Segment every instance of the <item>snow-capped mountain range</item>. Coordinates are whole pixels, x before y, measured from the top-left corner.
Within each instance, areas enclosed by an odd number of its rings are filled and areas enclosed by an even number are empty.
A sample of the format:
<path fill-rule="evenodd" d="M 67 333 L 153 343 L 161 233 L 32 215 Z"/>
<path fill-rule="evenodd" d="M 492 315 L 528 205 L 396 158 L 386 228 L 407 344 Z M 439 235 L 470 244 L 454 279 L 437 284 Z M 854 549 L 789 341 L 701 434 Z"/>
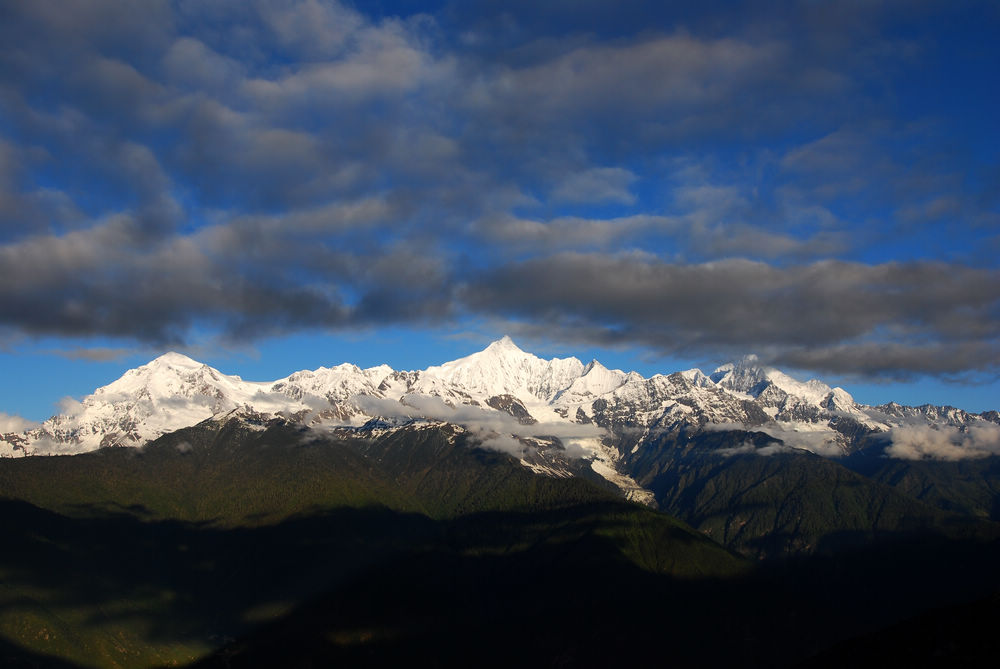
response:
<path fill-rule="evenodd" d="M 546 464 L 529 456 L 541 445 L 557 442 L 566 456 L 590 458 L 596 471 L 613 480 L 618 458 L 663 435 L 685 431 L 738 430 L 765 432 L 783 445 L 835 457 L 849 454 L 864 438 L 904 427 L 952 431 L 957 434 L 996 429 L 1000 422 L 996 411 L 974 414 L 948 407 L 906 407 L 893 403 L 875 407 L 859 404 L 845 391 L 814 380 L 803 382 L 760 364 L 751 356 L 707 374 L 695 369 L 645 378 L 637 373 L 608 369 L 595 360 L 585 364 L 574 358 L 544 360 L 520 349 L 506 336 L 476 354 L 418 371 L 397 371 L 385 365 L 365 369 L 349 364 L 299 371 L 276 381 L 252 382 L 224 373 L 178 353 L 166 353 L 92 393 L 65 415 L 54 416 L 33 430 L 0 435 L 0 455 L 69 454 L 116 446 L 139 446 L 161 435 L 226 413 L 246 411 L 276 416 L 324 429 L 386 429 L 418 421 L 449 422 L 476 432 L 486 446 L 521 455 L 522 463 L 542 471 Z"/>

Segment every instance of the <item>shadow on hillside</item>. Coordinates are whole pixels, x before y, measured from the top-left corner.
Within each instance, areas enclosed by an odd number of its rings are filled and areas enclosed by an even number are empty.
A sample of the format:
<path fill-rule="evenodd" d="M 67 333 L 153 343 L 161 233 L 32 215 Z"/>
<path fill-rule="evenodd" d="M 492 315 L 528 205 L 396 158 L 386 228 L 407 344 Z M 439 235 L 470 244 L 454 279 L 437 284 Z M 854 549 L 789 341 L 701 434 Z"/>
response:
<path fill-rule="evenodd" d="M 933 606 L 970 600 L 1000 590 L 997 545 L 941 539 L 933 536 L 904 537 L 838 555 L 767 564 L 744 576 L 675 578 L 655 573 L 665 563 L 675 573 L 697 574 L 698 566 L 683 561 L 726 560 L 731 556 L 676 525 L 658 526 L 658 535 L 636 519 L 637 506 L 596 503 L 530 513 L 484 512 L 445 522 L 379 508 L 320 510 L 270 526 L 228 529 L 169 521 L 144 521 L 124 512 L 71 519 L 21 502 L 0 503 L 0 529 L 6 545 L 0 556 L 2 631 L 13 644 L 90 663 L 147 666 L 194 659 L 219 648 L 203 666 L 395 666 L 428 657 L 441 666 L 596 666 L 669 660 L 672 666 L 736 663 L 759 666 L 788 664 L 824 650 L 836 641 L 877 629 Z M 675 560 L 646 562 L 623 550 L 623 542 L 656 543 Z M 30 618 L 41 622 L 52 638 L 43 643 L 36 632 L 15 624 Z M 45 666 L 43 655 L 26 654 L 21 666 Z M 722 566 L 705 570 L 714 574 L 733 573 Z"/>
<path fill-rule="evenodd" d="M 0 534 L 5 538 L 0 560 L 2 633 L 15 643 L 68 658 L 113 658 L 119 646 L 127 659 L 135 645 L 152 647 L 143 658 L 173 660 L 172 647 L 191 647 L 180 655 L 190 659 L 250 629 L 253 624 L 280 614 L 315 593 L 345 582 L 355 573 L 404 550 L 411 551 L 439 541 L 442 529 L 423 516 L 396 513 L 380 508 L 335 510 L 294 518 L 273 526 L 223 529 L 171 521 L 145 522 L 126 512 L 102 515 L 94 509 L 83 517 L 67 517 L 17 501 L 1 501 L 0 506 Z"/>
<path fill-rule="evenodd" d="M 998 553 L 996 547 L 925 536 L 904 537 L 835 557 L 794 560 L 768 565 L 743 580 L 677 580 L 659 577 L 615 560 L 606 543 L 587 535 L 558 545 L 547 543 L 517 554 L 457 557 L 453 554 L 424 554 L 420 559 L 371 570 L 353 584 L 313 603 L 271 628 L 214 659 L 224 665 L 266 666 L 274 662 L 290 665 L 342 661 L 346 664 L 394 665 L 410 656 L 439 658 L 443 665 L 527 665 L 605 666 L 619 662 L 661 663 L 666 654 L 674 665 L 739 663 L 761 666 L 790 663 L 828 647 L 832 642 L 881 627 L 940 602 L 962 601 L 994 591 L 1000 584 L 992 572 Z"/>
<path fill-rule="evenodd" d="M 665 578 L 620 562 L 611 570 L 607 545 L 589 536 L 558 546 L 547 544 L 504 556 L 430 552 L 369 570 L 347 586 L 328 593 L 199 663 L 198 667 L 330 666 L 400 666 L 431 657 L 437 666 L 723 666 L 789 666 L 859 634 L 870 633 L 933 606 L 977 598 L 1000 589 L 1000 578 L 991 573 L 1000 550 L 972 543 L 903 537 L 873 550 L 861 550 L 832 558 L 812 558 L 769 564 L 742 578 L 710 580 Z"/>
<path fill-rule="evenodd" d="M 54 657 L 30 651 L 0 638 L 0 665 L 6 669 L 73 669 L 79 666 L 70 662 Z"/>
<path fill-rule="evenodd" d="M 927 667 L 976 667 L 991 668 L 996 666 L 1000 645 L 996 632 L 1000 622 L 1000 595 L 993 596 L 965 604 L 938 608 L 889 627 L 839 643 L 832 648 L 800 664 L 803 669 L 820 669 L 856 666 L 904 666 L 908 668 Z"/>

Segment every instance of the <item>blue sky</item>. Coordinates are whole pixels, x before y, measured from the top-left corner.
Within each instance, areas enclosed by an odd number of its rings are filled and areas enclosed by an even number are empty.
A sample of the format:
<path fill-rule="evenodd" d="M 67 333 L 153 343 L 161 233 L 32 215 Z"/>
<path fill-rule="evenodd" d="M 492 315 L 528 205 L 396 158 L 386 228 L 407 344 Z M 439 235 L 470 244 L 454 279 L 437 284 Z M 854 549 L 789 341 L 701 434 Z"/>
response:
<path fill-rule="evenodd" d="M 864 402 L 949 403 L 978 411 L 1000 406 L 1000 95 L 996 82 L 1000 9 L 994 2 L 547 2 L 281 2 L 94 2 L 11 2 L 0 8 L 0 365 L 0 413 L 37 420 L 50 415 L 61 396 L 79 396 L 166 350 L 179 350 L 245 378 L 264 379 L 344 361 L 416 369 L 472 352 L 505 333 L 539 355 L 573 355 L 647 373 L 718 364 L 751 352 L 769 364 L 843 385 Z"/>

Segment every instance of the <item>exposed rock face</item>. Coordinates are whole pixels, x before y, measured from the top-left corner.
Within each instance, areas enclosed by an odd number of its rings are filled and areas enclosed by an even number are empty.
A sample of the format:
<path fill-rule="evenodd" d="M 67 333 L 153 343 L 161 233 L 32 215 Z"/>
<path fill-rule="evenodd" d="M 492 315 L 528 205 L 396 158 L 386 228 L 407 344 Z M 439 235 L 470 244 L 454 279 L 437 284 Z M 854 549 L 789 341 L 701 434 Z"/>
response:
<path fill-rule="evenodd" d="M 524 406 L 516 397 L 505 393 L 504 395 L 494 396 L 487 399 L 486 404 L 494 409 L 508 413 L 518 420 L 518 422 L 524 425 L 531 425 L 537 423 Z"/>

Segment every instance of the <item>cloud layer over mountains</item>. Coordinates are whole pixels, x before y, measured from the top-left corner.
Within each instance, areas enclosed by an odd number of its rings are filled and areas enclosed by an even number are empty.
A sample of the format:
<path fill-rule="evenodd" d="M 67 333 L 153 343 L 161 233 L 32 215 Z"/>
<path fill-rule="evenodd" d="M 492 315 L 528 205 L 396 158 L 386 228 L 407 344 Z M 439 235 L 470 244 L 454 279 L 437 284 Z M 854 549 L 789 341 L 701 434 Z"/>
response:
<path fill-rule="evenodd" d="M 983 458 L 1000 454 L 1000 426 L 993 424 L 975 425 L 964 431 L 945 426 L 906 426 L 894 428 L 888 436 L 892 444 L 885 449 L 886 455 L 893 458 L 912 460 L 919 460 L 923 459 L 952 461 Z"/>
<path fill-rule="evenodd" d="M 352 400 L 364 413 L 387 418 L 420 418 L 438 420 L 459 425 L 474 433 L 482 446 L 521 457 L 530 447 L 520 440 L 535 438 L 550 439 L 554 437 L 561 441 L 567 455 L 573 457 L 581 457 L 586 453 L 580 448 L 579 440 L 598 440 L 609 435 L 606 430 L 593 424 L 585 424 L 562 421 L 523 424 L 509 414 L 464 404 L 452 406 L 436 396 L 411 394 L 404 397 L 399 401 L 369 396 L 357 396 Z"/>
<path fill-rule="evenodd" d="M 985 1 L 960 11 L 942 3 L 792 3 L 780 13 L 754 1 L 735 4 L 723 15 L 686 2 L 666 9 L 659 3 L 491 3 L 438 3 L 425 14 L 384 2 L 379 14 L 320 0 L 66 3 L 43 0 L 5 4 L 0 13 L 0 336 L 108 337 L 119 343 L 179 344 L 202 332 L 230 343 L 298 331 L 499 322 L 512 332 L 587 344 L 639 346 L 656 354 L 727 355 L 757 351 L 765 362 L 835 373 L 886 378 L 996 376 L 1000 363 L 1000 172 L 994 151 L 999 104 L 990 71 L 1000 10 Z"/>

